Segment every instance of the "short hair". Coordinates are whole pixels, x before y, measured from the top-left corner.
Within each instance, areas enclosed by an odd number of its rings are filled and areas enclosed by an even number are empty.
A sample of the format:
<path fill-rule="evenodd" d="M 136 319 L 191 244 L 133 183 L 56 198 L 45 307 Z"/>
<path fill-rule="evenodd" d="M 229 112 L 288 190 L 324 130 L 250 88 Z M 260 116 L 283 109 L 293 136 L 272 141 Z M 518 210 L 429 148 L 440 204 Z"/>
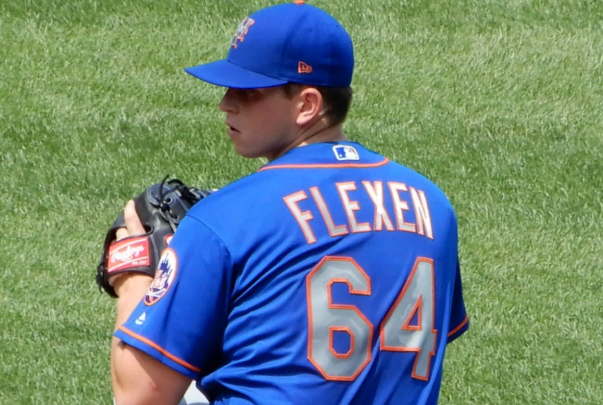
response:
<path fill-rule="evenodd" d="M 344 122 L 350 107 L 353 95 L 353 91 L 351 87 L 335 87 L 313 86 L 298 83 L 290 82 L 282 86 L 285 95 L 290 99 L 296 94 L 302 91 L 303 88 L 310 87 L 316 88 L 322 96 L 323 100 L 323 110 L 330 126 L 338 125 Z"/>

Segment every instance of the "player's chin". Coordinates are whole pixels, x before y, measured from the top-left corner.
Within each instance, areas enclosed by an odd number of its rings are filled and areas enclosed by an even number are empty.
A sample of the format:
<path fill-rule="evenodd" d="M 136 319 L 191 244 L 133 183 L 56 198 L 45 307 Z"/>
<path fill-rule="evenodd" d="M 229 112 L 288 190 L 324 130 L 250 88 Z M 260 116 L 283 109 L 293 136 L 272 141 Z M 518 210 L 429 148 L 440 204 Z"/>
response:
<path fill-rule="evenodd" d="M 240 156 L 251 159 L 264 158 L 270 161 L 278 155 L 276 148 L 272 145 L 267 143 L 255 140 L 255 138 L 251 137 L 240 136 L 238 137 L 231 138 L 235 150 Z"/>
<path fill-rule="evenodd" d="M 252 159 L 262 157 L 262 154 L 257 149 L 244 144 L 239 140 L 233 139 L 233 141 L 234 147 L 237 153 L 243 157 Z"/>

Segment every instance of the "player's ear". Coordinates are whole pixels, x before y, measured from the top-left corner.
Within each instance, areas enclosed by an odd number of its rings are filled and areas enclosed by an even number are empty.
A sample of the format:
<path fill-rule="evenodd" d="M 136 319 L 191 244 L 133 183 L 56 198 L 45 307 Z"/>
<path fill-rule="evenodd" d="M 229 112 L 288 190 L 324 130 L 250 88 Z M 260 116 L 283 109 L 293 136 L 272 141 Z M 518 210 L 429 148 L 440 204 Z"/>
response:
<path fill-rule="evenodd" d="M 299 93 L 298 104 L 297 124 L 301 126 L 305 125 L 322 116 L 323 104 L 323 100 L 322 95 L 319 90 L 313 87 L 306 87 Z"/>

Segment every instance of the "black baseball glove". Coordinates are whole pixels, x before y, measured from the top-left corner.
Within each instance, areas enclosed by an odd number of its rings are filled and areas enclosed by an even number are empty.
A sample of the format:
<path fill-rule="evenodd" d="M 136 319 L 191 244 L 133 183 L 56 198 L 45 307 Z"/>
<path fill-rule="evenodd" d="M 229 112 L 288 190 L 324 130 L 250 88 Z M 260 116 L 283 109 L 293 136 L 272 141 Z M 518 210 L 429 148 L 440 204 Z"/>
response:
<path fill-rule="evenodd" d="M 182 181 L 175 179 L 167 180 L 167 175 L 162 182 L 151 186 L 134 199 L 136 211 L 146 232 L 142 235 L 132 235 L 116 242 L 116 233 L 118 228 L 125 227 L 124 215 L 122 211 L 108 232 L 104 240 L 103 251 L 97 269 L 96 279 L 99 289 L 104 289 L 111 297 L 117 297 L 114 288 L 109 282 L 109 278 L 117 274 L 129 272 L 135 272 L 147 274 L 153 278 L 162 252 L 167 246 L 173 234 L 186 213 L 195 203 L 209 195 L 212 191 L 199 189 L 185 185 Z"/>

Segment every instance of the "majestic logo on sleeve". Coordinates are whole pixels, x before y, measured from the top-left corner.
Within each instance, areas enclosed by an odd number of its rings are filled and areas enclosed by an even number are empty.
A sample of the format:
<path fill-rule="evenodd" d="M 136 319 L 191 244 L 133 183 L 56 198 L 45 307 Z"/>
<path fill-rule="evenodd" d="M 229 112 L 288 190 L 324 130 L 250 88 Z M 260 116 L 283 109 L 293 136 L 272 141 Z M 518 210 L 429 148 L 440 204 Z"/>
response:
<path fill-rule="evenodd" d="M 337 145 L 332 147 L 336 158 L 340 161 L 347 161 L 352 160 L 356 161 L 360 159 L 359 155 L 355 148 L 351 146 L 345 145 Z"/>
<path fill-rule="evenodd" d="M 248 32 L 250 27 L 256 22 L 252 18 L 246 17 L 241 23 L 238 28 L 233 38 L 232 43 L 232 47 L 236 49 L 237 48 L 239 43 L 244 41 L 244 39 Z"/>
<path fill-rule="evenodd" d="M 177 272 L 178 259 L 175 252 L 170 247 L 164 250 L 155 274 L 155 277 L 144 298 L 144 303 L 149 306 L 154 304 L 165 295 L 173 283 Z"/>

